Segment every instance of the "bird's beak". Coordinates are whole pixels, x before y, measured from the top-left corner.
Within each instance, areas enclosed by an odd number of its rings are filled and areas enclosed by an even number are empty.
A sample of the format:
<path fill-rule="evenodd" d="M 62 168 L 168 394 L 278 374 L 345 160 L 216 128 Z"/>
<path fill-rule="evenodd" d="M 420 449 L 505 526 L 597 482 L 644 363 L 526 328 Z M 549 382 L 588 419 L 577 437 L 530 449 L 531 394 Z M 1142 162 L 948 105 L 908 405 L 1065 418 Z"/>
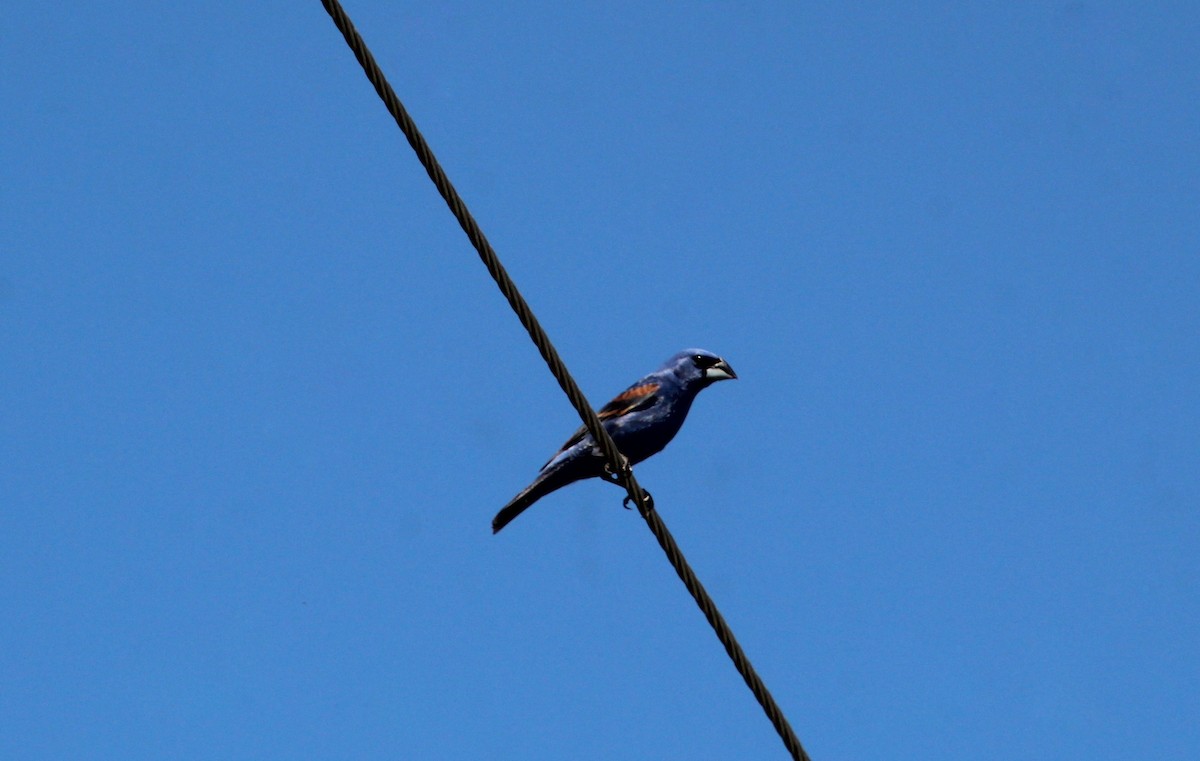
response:
<path fill-rule="evenodd" d="M 730 365 L 726 361 L 722 360 L 705 370 L 705 379 L 712 382 L 737 378 L 736 374 Z"/>

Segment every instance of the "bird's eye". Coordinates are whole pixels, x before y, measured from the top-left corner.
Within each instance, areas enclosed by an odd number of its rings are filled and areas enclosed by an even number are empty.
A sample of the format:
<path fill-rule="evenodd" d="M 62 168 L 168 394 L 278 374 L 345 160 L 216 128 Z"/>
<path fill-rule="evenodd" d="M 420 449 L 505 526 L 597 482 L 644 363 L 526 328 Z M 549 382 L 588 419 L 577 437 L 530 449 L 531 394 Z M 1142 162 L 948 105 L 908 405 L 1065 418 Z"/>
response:
<path fill-rule="evenodd" d="M 706 369 L 712 367 L 717 364 L 720 360 L 717 358 L 700 354 L 698 354 L 693 356 L 693 360 L 698 367 L 702 369 Z"/>

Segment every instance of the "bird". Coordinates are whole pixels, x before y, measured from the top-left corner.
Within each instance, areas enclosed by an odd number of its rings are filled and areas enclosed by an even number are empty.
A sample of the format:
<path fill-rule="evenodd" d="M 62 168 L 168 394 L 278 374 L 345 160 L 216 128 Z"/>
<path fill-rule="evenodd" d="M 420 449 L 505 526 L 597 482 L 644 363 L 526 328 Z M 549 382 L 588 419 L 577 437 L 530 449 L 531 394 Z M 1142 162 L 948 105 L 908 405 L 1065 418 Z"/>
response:
<path fill-rule="evenodd" d="M 687 349 L 672 356 L 660 368 L 637 381 L 599 410 L 597 415 L 619 450 L 631 464 L 636 464 L 661 451 L 678 433 L 697 394 L 714 383 L 738 378 L 731 366 L 718 355 L 703 349 Z M 534 480 L 498 512 L 492 522 L 493 534 L 497 533 L 539 499 L 569 484 L 591 477 L 611 478 L 604 456 L 585 427 L 580 427 L 542 467 Z"/>

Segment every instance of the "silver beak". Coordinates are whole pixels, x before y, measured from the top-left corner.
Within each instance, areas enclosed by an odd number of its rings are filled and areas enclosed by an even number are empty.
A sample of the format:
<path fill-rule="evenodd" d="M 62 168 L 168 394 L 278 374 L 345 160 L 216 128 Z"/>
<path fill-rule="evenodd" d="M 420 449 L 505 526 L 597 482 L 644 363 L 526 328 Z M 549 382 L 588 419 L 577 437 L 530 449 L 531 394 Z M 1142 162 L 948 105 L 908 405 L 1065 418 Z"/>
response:
<path fill-rule="evenodd" d="M 705 370 L 705 378 L 713 382 L 731 379 L 736 379 L 737 375 L 729 364 L 726 361 L 722 360 Z"/>

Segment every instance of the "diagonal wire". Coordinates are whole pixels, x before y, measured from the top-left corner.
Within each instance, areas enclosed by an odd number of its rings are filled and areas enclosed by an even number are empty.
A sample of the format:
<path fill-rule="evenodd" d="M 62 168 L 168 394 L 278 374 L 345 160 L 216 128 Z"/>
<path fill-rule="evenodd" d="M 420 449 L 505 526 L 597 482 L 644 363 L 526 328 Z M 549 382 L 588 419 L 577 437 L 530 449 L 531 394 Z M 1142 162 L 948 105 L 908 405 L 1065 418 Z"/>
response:
<path fill-rule="evenodd" d="M 453 186 L 338 0 L 321 0 L 324 6 L 428 174 L 481 258 L 483 262 L 606 459 L 614 480 L 624 487 L 675 569 L 715 632 L 735 666 L 760 704 L 793 758 L 799 761 L 810 761 L 789 723 L 749 661 L 715 604 L 687 562 L 677 544 L 655 509 L 649 495 L 637 482 L 627 460 L 620 452 L 567 369 L 528 305 L 507 273 L 494 250 Z"/>

